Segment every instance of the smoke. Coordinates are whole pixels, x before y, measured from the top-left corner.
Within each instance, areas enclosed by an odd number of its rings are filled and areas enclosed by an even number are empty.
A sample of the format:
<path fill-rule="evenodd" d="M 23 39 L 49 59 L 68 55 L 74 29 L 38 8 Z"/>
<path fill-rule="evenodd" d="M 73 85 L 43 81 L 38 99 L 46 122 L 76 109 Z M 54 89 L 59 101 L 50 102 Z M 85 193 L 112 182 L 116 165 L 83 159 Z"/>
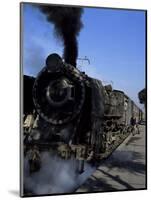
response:
<path fill-rule="evenodd" d="M 85 167 L 85 171 L 84 173 L 80 175 L 75 172 L 75 167 L 77 164 L 75 160 L 64 160 L 60 158 L 52 156 L 49 152 L 44 152 L 42 153 L 41 154 L 41 158 L 42 166 L 40 170 L 31 174 L 29 172 L 29 164 L 27 158 L 25 158 L 24 163 L 24 184 L 25 190 L 29 191 L 36 195 L 47 194 L 67 193 L 71 193 L 73 192 L 90 176 L 95 169 L 86 163 Z"/>
<path fill-rule="evenodd" d="M 81 16 L 83 12 L 83 9 L 81 8 L 69 7 L 49 6 L 39 6 L 39 8 L 46 16 L 48 21 L 54 24 L 55 32 L 56 36 L 62 40 L 64 45 L 64 54 L 63 56 L 66 62 L 76 67 L 76 61 L 78 54 L 78 46 L 77 37 L 83 25 L 81 21 Z"/>

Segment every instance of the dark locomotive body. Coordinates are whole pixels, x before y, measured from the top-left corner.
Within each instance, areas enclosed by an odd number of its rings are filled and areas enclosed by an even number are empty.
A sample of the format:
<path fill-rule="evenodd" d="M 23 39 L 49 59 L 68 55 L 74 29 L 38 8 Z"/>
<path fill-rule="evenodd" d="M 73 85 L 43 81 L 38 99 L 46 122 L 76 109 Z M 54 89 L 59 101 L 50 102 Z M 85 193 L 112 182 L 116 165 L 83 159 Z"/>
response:
<path fill-rule="evenodd" d="M 109 155 L 130 133 L 130 120 L 132 116 L 136 118 L 137 121 L 141 120 L 143 113 L 124 92 L 112 89 L 111 85 L 103 86 L 101 81 L 92 78 L 70 65 L 63 62 L 61 58 L 56 54 L 51 54 L 46 61 L 46 65 L 38 75 L 37 78 L 35 78 L 24 76 L 24 139 L 25 155 L 32 149 L 39 152 L 48 151 L 61 157 L 64 159 L 69 159 L 71 158 L 80 161 L 81 171 L 83 170 L 83 162 L 86 161 L 99 160 Z"/>

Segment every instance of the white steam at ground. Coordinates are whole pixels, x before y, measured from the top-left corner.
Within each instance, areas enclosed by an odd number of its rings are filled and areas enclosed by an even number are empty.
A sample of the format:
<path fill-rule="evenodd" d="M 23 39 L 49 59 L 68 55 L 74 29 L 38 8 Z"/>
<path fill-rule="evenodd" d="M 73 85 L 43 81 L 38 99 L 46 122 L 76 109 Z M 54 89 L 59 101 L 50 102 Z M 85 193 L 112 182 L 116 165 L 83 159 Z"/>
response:
<path fill-rule="evenodd" d="M 29 172 L 29 164 L 27 158 L 25 158 L 24 163 L 24 185 L 25 189 L 30 191 L 34 194 L 38 195 L 45 194 L 68 193 L 70 193 L 74 192 L 92 173 L 96 169 L 89 165 L 90 164 L 85 163 L 85 171 L 81 174 L 77 174 L 75 171 L 76 161 L 74 160 L 64 160 L 60 158 L 52 156 L 49 152 L 44 152 L 42 153 L 41 154 L 41 163 L 42 161 L 41 169 L 37 172 L 35 172 L 31 174 Z"/>

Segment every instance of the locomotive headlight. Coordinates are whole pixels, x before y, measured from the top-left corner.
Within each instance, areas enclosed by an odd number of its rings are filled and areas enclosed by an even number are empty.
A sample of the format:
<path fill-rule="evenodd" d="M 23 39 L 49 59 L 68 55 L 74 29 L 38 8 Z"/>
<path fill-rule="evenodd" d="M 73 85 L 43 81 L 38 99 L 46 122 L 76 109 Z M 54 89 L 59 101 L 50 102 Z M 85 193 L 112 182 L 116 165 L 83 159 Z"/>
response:
<path fill-rule="evenodd" d="M 73 100 L 74 98 L 74 87 L 67 79 L 63 78 L 62 79 L 56 80 L 55 80 L 51 82 L 50 83 L 47 88 L 46 95 L 48 102 L 53 106 L 62 106 L 70 100 Z"/>

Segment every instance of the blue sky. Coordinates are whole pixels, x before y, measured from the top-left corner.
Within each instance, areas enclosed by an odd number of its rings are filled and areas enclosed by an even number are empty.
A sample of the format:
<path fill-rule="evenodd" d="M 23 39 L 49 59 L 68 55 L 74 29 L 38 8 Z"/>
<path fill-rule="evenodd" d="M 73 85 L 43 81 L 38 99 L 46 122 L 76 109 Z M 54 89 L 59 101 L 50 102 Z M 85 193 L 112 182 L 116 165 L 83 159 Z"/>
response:
<path fill-rule="evenodd" d="M 102 80 L 104 84 L 111 83 L 114 89 L 122 90 L 139 105 L 139 101 L 137 95 L 139 91 L 145 87 L 145 11 L 134 11 L 110 9 L 85 8 L 82 17 L 82 21 L 84 26 L 80 33 L 78 38 L 79 54 L 79 58 L 88 57 L 90 61 L 90 65 L 85 61 L 78 61 L 81 70 L 86 72 L 88 75 L 96 78 Z M 46 57 L 51 53 L 55 52 L 62 55 L 63 51 L 63 47 L 62 42 L 57 39 L 54 34 L 53 24 L 48 23 L 45 16 L 40 11 L 29 4 L 24 4 L 23 9 L 23 68 L 24 74 L 35 76 L 44 66 Z"/>

